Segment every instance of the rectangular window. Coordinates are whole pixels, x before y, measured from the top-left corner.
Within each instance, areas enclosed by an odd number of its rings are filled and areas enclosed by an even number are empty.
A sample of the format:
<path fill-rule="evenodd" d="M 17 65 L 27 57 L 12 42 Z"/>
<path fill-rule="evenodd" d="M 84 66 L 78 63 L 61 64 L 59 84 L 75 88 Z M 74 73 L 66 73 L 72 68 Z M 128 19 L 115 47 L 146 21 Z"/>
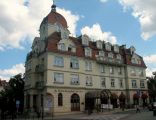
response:
<path fill-rule="evenodd" d="M 131 69 L 130 73 L 131 71 L 131 76 L 136 76 L 136 73 L 134 68 L 131 68 Z"/>
<path fill-rule="evenodd" d="M 122 68 L 120 66 L 118 69 L 118 74 L 121 75 L 122 73 Z"/>
<path fill-rule="evenodd" d="M 123 80 L 121 79 L 120 78 L 119 83 L 120 88 L 123 88 Z"/>
<path fill-rule="evenodd" d="M 65 45 L 64 43 L 60 43 L 59 46 L 59 50 L 65 51 L 66 50 Z"/>
<path fill-rule="evenodd" d="M 110 67 L 109 69 L 111 74 L 115 73 L 114 72 L 114 71 L 113 67 Z"/>
<path fill-rule="evenodd" d="M 54 73 L 54 83 L 59 83 L 63 84 L 64 82 L 64 74 L 62 73 Z"/>
<path fill-rule="evenodd" d="M 106 87 L 106 82 L 105 78 L 101 78 L 101 85 L 102 87 Z"/>
<path fill-rule="evenodd" d="M 85 48 L 85 56 L 91 57 L 92 55 L 92 50 L 88 47 L 89 48 Z"/>
<path fill-rule="evenodd" d="M 86 61 L 85 64 L 85 66 L 86 70 L 91 71 L 92 69 L 92 63 L 90 61 Z"/>
<path fill-rule="evenodd" d="M 143 70 L 138 70 L 138 73 L 140 77 L 143 77 L 144 75 Z"/>
<path fill-rule="evenodd" d="M 137 88 L 137 85 L 136 80 L 132 80 L 132 88 Z"/>
<path fill-rule="evenodd" d="M 92 86 L 92 76 L 86 76 L 86 85 L 88 86 Z"/>
<path fill-rule="evenodd" d="M 105 72 L 105 66 L 104 65 L 100 65 L 100 72 L 103 73 Z"/>
<path fill-rule="evenodd" d="M 79 64 L 78 59 L 74 58 L 72 58 L 70 63 L 70 67 L 76 69 L 78 69 L 79 68 Z"/>
<path fill-rule="evenodd" d="M 140 83 L 140 88 L 145 88 L 144 80 L 141 80 Z"/>
<path fill-rule="evenodd" d="M 78 83 L 79 85 L 79 76 L 76 74 L 71 74 L 71 84 L 77 85 Z"/>
<path fill-rule="evenodd" d="M 63 57 L 61 57 L 55 56 L 54 61 L 54 65 L 62 67 L 64 66 L 64 61 Z"/>
<path fill-rule="evenodd" d="M 115 87 L 115 80 L 113 79 L 111 79 L 111 87 Z"/>

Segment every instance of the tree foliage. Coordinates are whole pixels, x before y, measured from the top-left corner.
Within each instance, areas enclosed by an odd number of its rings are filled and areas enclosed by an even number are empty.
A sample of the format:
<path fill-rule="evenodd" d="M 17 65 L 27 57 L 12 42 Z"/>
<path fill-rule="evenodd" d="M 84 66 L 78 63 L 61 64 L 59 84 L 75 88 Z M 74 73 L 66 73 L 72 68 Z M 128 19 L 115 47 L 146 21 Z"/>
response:
<path fill-rule="evenodd" d="M 148 80 L 147 82 L 148 86 L 149 94 L 150 100 L 151 102 L 156 101 L 156 71 L 155 73 L 154 71 L 153 76 L 147 78 Z"/>
<path fill-rule="evenodd" d="M 13 112 L 17 111 L 16 102 L 16 101 L 20 101 L 19 107 L 18 111 L 21 112 L 23 111 L 24 101 L 24 82 L 22 76 L 22 74 L 18 74 L 13 77 L 11 78 L 10 79 L 7 86 L 0 92 L 0 108 L 2 111 L 3 112 L 13 113 Z"/>

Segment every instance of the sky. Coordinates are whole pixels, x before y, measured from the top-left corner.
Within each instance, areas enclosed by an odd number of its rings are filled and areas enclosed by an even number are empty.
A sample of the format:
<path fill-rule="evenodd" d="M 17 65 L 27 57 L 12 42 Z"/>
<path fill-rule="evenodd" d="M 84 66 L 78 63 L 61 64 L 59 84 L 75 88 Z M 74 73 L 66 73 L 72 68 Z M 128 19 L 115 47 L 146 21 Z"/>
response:
<path fill-rule="evenodd" d="M 87 34 L 93 41 L 99 40 L 103 40 L 109 42 L 113 44 L 117 44 L 121 45 L 126 44 L 126 47 L 134 46 L 136 49 L 136 53 L 142 56 L 147 66 L 146 72 L 147 76 L 151 76 L 152 72 L 156 71 L 156 21 L 156 0 L 55 0 L 56 8 L 57 12 L 63 15 L 67 21 L 69 30 L 72 36 L 78 36 L 83 34 Z M 34 37 L 39 36 L 39 26 L 45 16 L 50 12 L 53 1 L 51 0 L 0 0 L 0 78 L 5 80 L 9 80 L 9 78 L 19 73 L 24 73 L 25 67 L 24 68 L 27 53 L 31 50 L 31 47 Z"/>

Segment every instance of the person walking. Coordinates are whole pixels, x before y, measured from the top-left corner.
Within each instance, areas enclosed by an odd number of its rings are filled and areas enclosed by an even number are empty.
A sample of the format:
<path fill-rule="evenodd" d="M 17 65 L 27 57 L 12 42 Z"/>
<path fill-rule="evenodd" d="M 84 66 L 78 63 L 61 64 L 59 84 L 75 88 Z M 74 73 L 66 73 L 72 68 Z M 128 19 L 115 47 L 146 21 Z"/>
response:
<path fill-rule="evenodd" d="M 138 113 L 139 112 L 140 114 L 140 110 L 139 105 L 136 105 L 136 113 Z"/>

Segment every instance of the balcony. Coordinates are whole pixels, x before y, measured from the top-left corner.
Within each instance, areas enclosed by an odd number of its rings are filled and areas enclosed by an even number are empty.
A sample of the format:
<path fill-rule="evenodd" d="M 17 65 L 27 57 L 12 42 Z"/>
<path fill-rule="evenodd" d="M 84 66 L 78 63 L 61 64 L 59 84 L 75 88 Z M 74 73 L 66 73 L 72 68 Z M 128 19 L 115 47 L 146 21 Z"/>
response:
<path fill-rule="evenodd" d="M 117 66 L 123 66 L 124 65 L 122 60 L 111 58 L 101 56 L 97 55 L 96 56 L 97 63 L 105 64 Z"/>
<path fill-rule="evenodd" d="M 37 66 L 36 64 L 35 72 L 39 73 L 43 73 L 44 71 L 44 64 L 38 64 Z"/>
<path fill-rule="evenodd" d="M 37 81 L 36 83 L 36 87 L 38 90 L 42 90 L 44 87 L 44 81 Z"/>

